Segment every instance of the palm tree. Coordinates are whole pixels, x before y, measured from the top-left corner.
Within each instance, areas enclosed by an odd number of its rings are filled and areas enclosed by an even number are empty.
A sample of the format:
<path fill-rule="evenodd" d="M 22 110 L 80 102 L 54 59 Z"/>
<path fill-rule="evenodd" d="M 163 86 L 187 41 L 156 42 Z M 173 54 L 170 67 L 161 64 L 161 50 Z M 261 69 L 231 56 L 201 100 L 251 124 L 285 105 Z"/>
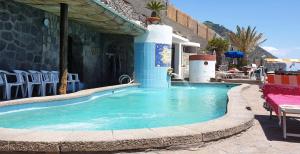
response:
<path fill-rule="evenodd" d="M 166 8 L 164 4 L 162 2 L 158 1 L 152 1 L 148 3 L 147 2 L 146 8 L 150 10 L 152 10 L 151 18 L 152 17 L 160 17 L 160 11 L 165 10 Z"/>
<path fill-rule="evenodd" d="M 236 33 L 228 33 L 230 41 L 232 44 L 234 46 L 239 50 L 244 52 L 245 54 L 246 55 L 253 51 L 255 48 L 267 40 L 265 39 L 263 39 L 263 34 L 256 31 L 256 27 L 255 26 L 252 30 L 251 26 L 249 26 L 246 28 L 237 26 L 236 29 L 237 30 Z M 247 65 L 247 58 L 245 55 L 242 61 L 242 63 L 243 65 Z"/>
<path fill-rule="evenodd" d="M 214 37 L 214 38 L 209 41 L 207 46 L 206 49 L 206 50 L 214 52 L 213 51 L 217 52 L 216 53 L 216 58 L 217 60 L 216 65 L 218 69 L 219 65 L 221 65 L 222 57 L 222 53 L 223 55 L 224 51 L 228 50 L 229 46 L 229 41 L 221 38 Z"/>

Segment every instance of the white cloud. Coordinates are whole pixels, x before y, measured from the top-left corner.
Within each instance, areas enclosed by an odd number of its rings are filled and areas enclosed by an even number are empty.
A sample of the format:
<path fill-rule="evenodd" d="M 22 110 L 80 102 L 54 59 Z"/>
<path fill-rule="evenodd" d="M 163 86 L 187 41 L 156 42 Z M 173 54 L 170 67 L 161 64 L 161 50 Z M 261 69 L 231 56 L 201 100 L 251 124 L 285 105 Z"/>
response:
<path fill-rule="evenodd" d="M 261 47 L 272 54 L 277 57 L 280 58 L 286 57 L 288 53 L 285 51 L 283 51 L 275 47 L 269 46 L 264 46 L 266 47 Z"/>
<path fill-rule="evenodd" d="M 269 52 L 275 56 L 279 58 L 300 58 L 300 47 L 295 47 L 287 49 L 279 49 L 275 47 L 271 46 L 264 46 L 266 47 L 261 47 L 264 49 Z"/>
<path fill-rule="evenodd" d="M 277 51 L 280 50 L 276 48 L 271 46 L 264 46 L 266 47 L 261 47 L 264 49 L 269 52 L 273 51 Z"/>

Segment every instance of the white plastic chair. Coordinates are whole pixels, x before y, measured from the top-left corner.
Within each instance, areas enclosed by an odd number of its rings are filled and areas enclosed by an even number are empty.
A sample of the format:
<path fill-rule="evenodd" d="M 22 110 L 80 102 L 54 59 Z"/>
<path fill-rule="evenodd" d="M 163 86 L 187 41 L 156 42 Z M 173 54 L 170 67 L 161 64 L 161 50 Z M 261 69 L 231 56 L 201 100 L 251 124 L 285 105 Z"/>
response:
<path fill-rule="evenodd" d="M 12 87 L 16 87 L 16 90 L 15 97 L 17 97 L 19 88 L 21 87 L 22 97 L 25 97 L 24 85 L 25 83 L 23 78 L 22 75 L 16 73 L 12 73 L 2 70 L 0 70 L 0 84 L 4 85 L 3 94 L 4 99 L 10 100 L 11 98 L 11 93 Z M 16 81 L 14 82 L 9 81 L 9 78 L 12 78 Z"/>
<path fill-rule="evenodd" d="M 0 87 L 3 87 L 3 91 L 2 89 L 3 93 L 3 98 L 5 99 L 6 98 L 5 89 L 5 83 L 3 75 L 0 73 Z"/>
<path fill-rule="evenodd" d="M 27 97 L 32 97 L 32 93 L 33 93 L 34 86 L 37 86 L 39 90 L 39 94 L 41 94 L 42 87 L 42 83 L 39 77 L 38 78 L 38 74 L 34 73 L 29 73 L 25 71 L 19 70 L 14 70 L 14 72 L 22 75 L 25 81 L 25 82 Z"/>
<path fill-rule="evenodd" d="M 56 95 L 56 91 L 55 87 L 57 87 L 57 83 L 53 82 L 51 74 L 51 72 L 42 70 L 41 72 L 42 74 L 42 87 L 44 92 L 43 95 L 44 97 L 46 94 L 46 89 L 48 84 L 49 86 L 49 92 L 51 92 L 52 91 L 54 95 Z M 52 87 L 54 88 L 51 88 Z"/>
<path fill-rule="evenodd" d="M 46 94 L 46 85 L 43 81 L 43 76 L 41 72 L 33 70 L 29 70 L 29 71 L 36 82 L 40 81 L 39 82 L 41 83 L 41 87 L 40 94 L 41 96 L 45 96 Z"/>
<path fill-rule="evenodd" d="M 55 96 L 57 93 L 57 86 L 59 82 L 59 72 L 57 71 L 51 71 L 50 73 L 49 71 L 51 80 L 53 83 L 50 87 L 50 90 L 52 90 Z"/>
<path fill-rule="evenodd" d="M 78 84 L 78 90 L 80 90 L 80 82 L 78 74 L 72 73 L 68 73 L 68 77 L 67 80 L 68 84 L 71 84 L 72 88 L 72 92 L 75 92 L 76 90 L 76 84 Z"/>

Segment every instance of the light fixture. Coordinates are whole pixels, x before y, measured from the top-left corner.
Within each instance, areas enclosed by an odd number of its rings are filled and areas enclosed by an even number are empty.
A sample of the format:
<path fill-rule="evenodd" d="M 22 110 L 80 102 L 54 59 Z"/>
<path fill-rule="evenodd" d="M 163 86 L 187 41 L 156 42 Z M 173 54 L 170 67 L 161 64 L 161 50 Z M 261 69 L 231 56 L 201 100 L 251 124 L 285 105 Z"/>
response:
<path fill-rule="evenodd" d="M 45 18 L 43 22 L 43 23 L 45 27 L 49 27 L 50 22 L 49 19 Z"/>

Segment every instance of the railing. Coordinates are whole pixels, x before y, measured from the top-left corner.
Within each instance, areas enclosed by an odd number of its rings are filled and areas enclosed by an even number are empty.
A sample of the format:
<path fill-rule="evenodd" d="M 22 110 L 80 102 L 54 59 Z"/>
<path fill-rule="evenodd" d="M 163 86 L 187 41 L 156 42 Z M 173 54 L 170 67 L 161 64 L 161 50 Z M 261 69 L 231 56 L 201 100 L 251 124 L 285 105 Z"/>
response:
<path fill-rule="evenodd" d="M 177 9 L 173 6 L 172 5 L 168 5 L 167 10 L 167 17 L 173 21 L 178 23 L 186 27 L 192 31 L 200 37 L 204 38 L 207 40 L 209 40 L 213 38 L 216 34 L 215 32 L 205 25 L 195 20 L 191 17 Z"/>

